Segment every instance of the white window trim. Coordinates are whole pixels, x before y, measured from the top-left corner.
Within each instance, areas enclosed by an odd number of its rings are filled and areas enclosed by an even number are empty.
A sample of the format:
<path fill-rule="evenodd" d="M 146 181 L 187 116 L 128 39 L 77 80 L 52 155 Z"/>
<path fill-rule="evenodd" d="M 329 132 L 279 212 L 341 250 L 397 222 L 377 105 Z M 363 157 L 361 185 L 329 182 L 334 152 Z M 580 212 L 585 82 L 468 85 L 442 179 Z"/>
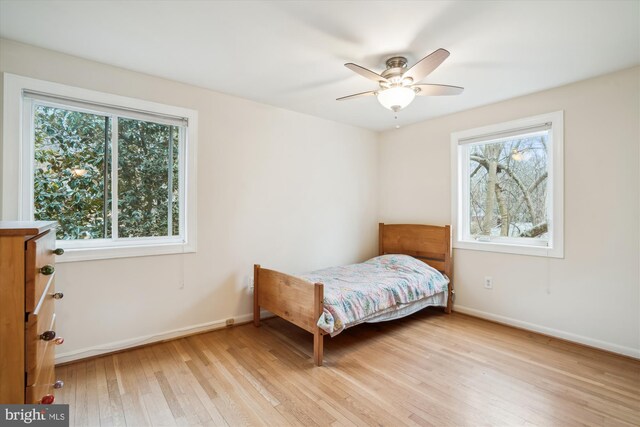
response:
<path fill-rule="evenodd" d="M 32 128 L 23 118 L 23 90 L 40 92 L 63 97 L 84 100 L 100 104 L 111 105 L 154 113 L 187 118 L 189 123 L 184 140 L 185 144 L 184 154 L 180 160 L 181 164 L 185 169 L 185 180 L 179 184 L 184 187 L 184 213 L 181 218 L 184 223 L 184 241 L 175 238 L 157 239 L 129 239 L 125 242 L 97 241 L 90 243 L 91 247 L 69 247 L 69 243 L 61 240 L 57 242 L 58 246 L 65 248 L 65 255 L 59 258 L 56 262 L 66 262 L 195 252 L 197 232 L 197 190 L 196 175 L 198 112 L 194 110 L 80 88 L 11 74 L 3 72 L 3 81 L 2 182 L 1 219 L 6 220 L 32 220 L 33 163 L 28 161 L 33 157 L 32 138 L 28 134 Z"/>
<path fill-rule="evenodd" d="M 457 249 L 464 249 L 516 254 L 560 258 L 564 258 L 564 231 L 563 192 L 564 188 L 563 177 L 563 138 L 564 134 L 563 119 L 563 110 L 532 117 L 451 133 L 451 152 L 452 190 L 451 206 L 453 233 L 453 247 Z M 549 132 L 551 139 L 551 152 L 549 157 L 548 174 L 548 184 L 551 190 L 552 200 L 549 200 L 550 209 L 549 228 L 550 241 L 544 247 L 533 244 L 511 243 L 505 243 L 495 239 L 490 242 L 464 240 L 463 235 L 463 197 L 466 197 L 460 186 L 465 182 L 461 174 L 465 171 L 460 154 L 460 141 L 471 138 L 539 125 L 548 122 L 553 123 Z"/>

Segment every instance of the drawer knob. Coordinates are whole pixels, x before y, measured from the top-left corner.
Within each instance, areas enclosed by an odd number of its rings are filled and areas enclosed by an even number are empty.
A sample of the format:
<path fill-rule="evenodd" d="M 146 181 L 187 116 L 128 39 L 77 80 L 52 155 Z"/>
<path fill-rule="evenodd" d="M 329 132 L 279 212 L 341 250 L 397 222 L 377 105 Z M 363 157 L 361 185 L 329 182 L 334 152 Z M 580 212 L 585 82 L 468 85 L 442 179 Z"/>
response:
<path fill-rule="evenodd" d="M 60 345 L 64 343 L 64 338 L 62 337 L 58 337 L 53 340 L 53 341 L 55 345 Z"/>
<path fill-rule="evenodd" d="M 53 340 L 56 336 L 56 335 L 55 331 L 46 331 L 40 335 L 40 339 L 45 341 L 49 341 Z"/>
<path fill-rule="evenodd" d="M 65 251 L 63 251 L 65 250 L 61 248 L 57 248 L 52 252 L 56 255 L 63 255 Z"/>
<path fill-rule="evenodd" d="M 58 380 L 53 384 L 53 388 L 56 389 L 60 389 L 64 387 L 64 382 L 62 380 Z"/>
<path fill-rule="evenodd" d="M 50 295 L 53 297 L 53 298 L 58 300 L 63 298 L 64 296 L 65 295 L 61 292 L 57 292 Z"/>
<path fill-rule="evenodd" d="M 53 403 L 55 399 L 54 395 L 50 394 L 46 394 L 48 395 L 43 396 L 40 401 L 41 404 L 53 404 Z"/>
<path fill-rule="evenodd" d="M 50 265 L 47 264 L 40 268 L 40 272 L 44 275 L 52 275 L 55 271 L 55 270 L 54 266 Z"/>

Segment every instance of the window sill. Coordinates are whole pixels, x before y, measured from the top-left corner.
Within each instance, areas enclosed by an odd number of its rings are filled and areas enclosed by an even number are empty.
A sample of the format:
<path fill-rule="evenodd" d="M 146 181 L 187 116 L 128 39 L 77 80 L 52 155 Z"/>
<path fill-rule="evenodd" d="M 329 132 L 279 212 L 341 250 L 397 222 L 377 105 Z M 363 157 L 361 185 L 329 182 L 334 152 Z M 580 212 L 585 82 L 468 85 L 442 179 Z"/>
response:
<path fill-rule="evenodd" d="M 68 248 L 59 240 L 57 247 L 61 247 L 66 251 L 63 255 L 55 259 L 57 263 L 75 262 L 84 261 L 138 257 L 164 255 L 190 253 L 196 252 L 195 245 L 182 243 L 154 244 L 144 244 L 124 246 L 99 247 L 89 248 Z"/>
<path fill-rule="evenodd" d="M 564 258 L 563 249 L 544 246 L 523 245 L 491 242 L 471 241 L 453 241 L 453 249 L 459 249 L 472 250 L 492 252 L 522 255 L 556 258 Z"/>

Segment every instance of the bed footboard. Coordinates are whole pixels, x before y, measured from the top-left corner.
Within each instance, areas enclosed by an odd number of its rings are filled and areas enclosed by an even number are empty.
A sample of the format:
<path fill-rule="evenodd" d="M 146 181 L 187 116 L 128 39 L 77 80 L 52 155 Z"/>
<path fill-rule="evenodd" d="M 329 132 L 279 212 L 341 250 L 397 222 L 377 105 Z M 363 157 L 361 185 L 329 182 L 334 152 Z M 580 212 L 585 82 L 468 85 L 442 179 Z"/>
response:
<path fill-rule="evenodd" d="M 260 310 L 263 308 L 313 334 L 314 338 L 314 363 L 318 366 L 322 366 L 323 352 L 323 340 L 324 332 L 316 324 L 323 311 L 324 288 L 322 283 L 313 283 L 278 271 L 261 268 L 260 265 L 254 265 L 254 326 L 260 326 Z"/>

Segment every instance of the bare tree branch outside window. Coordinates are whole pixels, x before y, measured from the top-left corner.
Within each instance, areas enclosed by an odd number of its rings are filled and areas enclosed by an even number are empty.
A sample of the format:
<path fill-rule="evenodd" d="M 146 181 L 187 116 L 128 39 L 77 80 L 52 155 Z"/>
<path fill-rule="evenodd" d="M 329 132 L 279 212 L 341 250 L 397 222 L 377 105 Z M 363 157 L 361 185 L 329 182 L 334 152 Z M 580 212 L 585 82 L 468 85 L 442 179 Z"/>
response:
<path fill-rule="evenodd" d="M 470 192 L 469 196 L 470 234 L 475 237 L 509 237 L 547 239 L 548 223 L 547 188 L 548 169 L 547 146 L 547 131 L 539 134 L 520 137 L 494 143 L 475 144 L 469 148 L 469 176 Z"/>

